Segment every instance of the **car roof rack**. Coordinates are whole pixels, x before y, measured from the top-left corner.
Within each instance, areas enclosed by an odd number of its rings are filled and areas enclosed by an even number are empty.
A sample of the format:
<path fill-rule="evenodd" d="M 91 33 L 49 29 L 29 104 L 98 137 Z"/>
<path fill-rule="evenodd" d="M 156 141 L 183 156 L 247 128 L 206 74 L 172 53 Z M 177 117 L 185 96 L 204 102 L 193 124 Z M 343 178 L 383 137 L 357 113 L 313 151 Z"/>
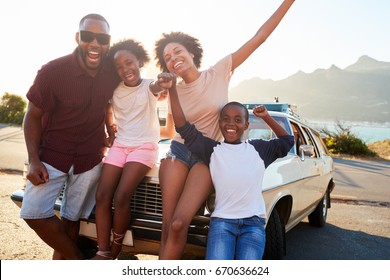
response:
<path fill-rule="evenodd" d="M 285 113 L 289 113 L 289 104 L 287 103 L 243 103 L 244 106 L 248 109 L 254 109 L 256 106 L 263 105 L 267 108 L 268 111 L 273 111 Z"/>
<path fill-rule="evenodd" d="M 273 103 L 263 103 L 259 102 L 261 103 L 243 103 L 244 106 L 248 109 L 252 109 L 259 105 L 264 105 L 267 109 L 269 111 L 273 111 L 285 113 L 295 117 L 295 118 L 300 119 L 301 119 L 297 112 L 297 105 L 293 104 L 275 102 Z"/>

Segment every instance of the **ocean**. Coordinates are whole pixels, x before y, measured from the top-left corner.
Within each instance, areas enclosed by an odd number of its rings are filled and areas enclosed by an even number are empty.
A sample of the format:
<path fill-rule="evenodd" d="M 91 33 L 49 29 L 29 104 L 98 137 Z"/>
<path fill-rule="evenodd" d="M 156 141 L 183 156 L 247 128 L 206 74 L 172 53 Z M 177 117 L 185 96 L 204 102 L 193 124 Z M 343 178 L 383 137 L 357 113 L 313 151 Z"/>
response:
<path fill-rule="evenodd" d="M 344 121 L 339 123 L 341 123 L 342 127 L 350 128 L 352 133 L 363 141 L 367 144 L 373 143 L 374 142 L 386 140 L 390 140 L 390 122 L 382 123 L 357 122 L 348 122 Z M 308 121 L 309 124 L 314 128 L 318 130 L 325 128 L 332 132 L 336 132 L 337 127 L 335 122 L 323 121 Z"/>

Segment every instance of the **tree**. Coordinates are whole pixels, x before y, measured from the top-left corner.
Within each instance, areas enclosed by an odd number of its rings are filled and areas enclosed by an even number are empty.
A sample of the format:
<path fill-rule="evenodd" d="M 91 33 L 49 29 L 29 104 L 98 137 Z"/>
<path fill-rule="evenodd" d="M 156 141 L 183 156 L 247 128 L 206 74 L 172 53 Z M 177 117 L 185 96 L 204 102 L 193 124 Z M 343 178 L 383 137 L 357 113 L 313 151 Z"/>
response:
<path fill-rule="evenodd" d="M 27 102 L 20 96 L 19 95 L 11 94 L 5 92 L 0 102 L 0 123 L 15 124 L 21 125 L 22 124 L 26 109 Z"/>

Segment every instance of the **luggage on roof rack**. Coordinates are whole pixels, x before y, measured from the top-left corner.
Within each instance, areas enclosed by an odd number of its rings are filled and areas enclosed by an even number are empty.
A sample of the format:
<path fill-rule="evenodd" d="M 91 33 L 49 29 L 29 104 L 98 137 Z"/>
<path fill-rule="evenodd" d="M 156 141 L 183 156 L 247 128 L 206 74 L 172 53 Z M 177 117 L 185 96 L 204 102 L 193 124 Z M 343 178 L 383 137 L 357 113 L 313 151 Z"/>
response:
<path fill-rule="evenodd" d="M 244 106 L 248 109 L 252 109 L 257 106 L 260 105 L 264 105 L 267 109 L 269 111 L 275 111 L 279 112 L 288 113 L 289 105 L 288 103 L 243 103 Z"/>
<path fill-rule="evenodd" d="M 259 105 L 264 105 L 267 109 L 269 111 L 273 111 L 285 113 L 293 116 L 299 119 L 301 119 L 297 112 L 297 105 L 293 104 L 283 103 L 274 102 L 276 103 L 243 103 L 243 104 L 248 110 L 252 110 L 255 107 Z"/>

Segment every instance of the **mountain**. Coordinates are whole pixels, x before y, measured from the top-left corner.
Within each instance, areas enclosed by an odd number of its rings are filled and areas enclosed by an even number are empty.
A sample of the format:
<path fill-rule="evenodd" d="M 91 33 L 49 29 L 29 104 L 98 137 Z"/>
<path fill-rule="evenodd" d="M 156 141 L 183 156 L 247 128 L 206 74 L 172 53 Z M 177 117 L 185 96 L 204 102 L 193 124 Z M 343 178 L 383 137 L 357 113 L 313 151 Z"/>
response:
<path fill-rule="evenodd" d="M 242 102 L 273 102 L 274 98 L 278 95 L 279 101 L 297 105 L 299 114 L 307 119 L 314 120 L 366 121 L 371 122 L 390 122 L 390 62 L 378 61 L 365 55 L 359 58 L 357 62 L 343 69 L 333 65 L 328 69 L 318 69 L 309 74 L 299 71 L 285 79 L 277 81 L 262 79 L 258 77 L 243 81 L 235 87 L 230 89 L 229 94 L 230 100 L 236 100 Z"/>

